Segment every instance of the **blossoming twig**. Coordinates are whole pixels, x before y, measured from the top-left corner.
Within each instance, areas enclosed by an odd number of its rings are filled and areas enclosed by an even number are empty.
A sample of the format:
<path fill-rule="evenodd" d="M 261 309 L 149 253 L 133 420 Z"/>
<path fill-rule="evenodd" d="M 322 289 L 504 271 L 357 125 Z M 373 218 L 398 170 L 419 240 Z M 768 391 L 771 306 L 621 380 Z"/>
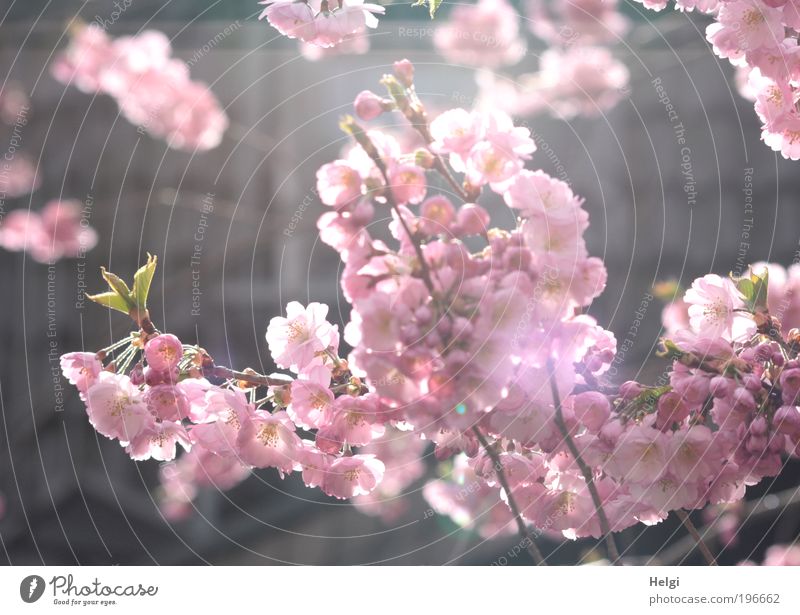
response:
<path fill-rule="evenodd" d="M 716 560 L 688 515 L 684 509 L 676 509 L 676 514 L 688 531 L 709 566 L 716 566 L 717 564 Z"/>
<path fill-rule="evenodd" d="M 592 471 L 583 459 L 577 447 L 571 437 L 563 418 L 560 396 L 557 388 L 552 360 L 548 359 L 547 365 L 549 374 L 549 378 L 555 409 L 555 421 L 570 452 L 573 456 L 584 478 L 596 510 L 600 525 L 607 547 L 609 558 L 613 565 L 620 565 L 620 555 L 614 538 L 611 532 L 609 521 L 602 504 L 602 501 L 595 485 Z"/>
<path fill-rule="evenodd" d="M 479 427 L 473 425 L 472 430 L 479 442 L 486 452 L 492 461 L 497 478 L 506 494 L 508 505 L 514 517 L 521 537 L 528 543 L 527 550 L 537 565 L 548 565 L 545 559 L 535 543 L 533 537 L 521 515 L 520 511 L 507 480 L 501 461 L 496 452 L 491 446 L 482 432 Z"/>

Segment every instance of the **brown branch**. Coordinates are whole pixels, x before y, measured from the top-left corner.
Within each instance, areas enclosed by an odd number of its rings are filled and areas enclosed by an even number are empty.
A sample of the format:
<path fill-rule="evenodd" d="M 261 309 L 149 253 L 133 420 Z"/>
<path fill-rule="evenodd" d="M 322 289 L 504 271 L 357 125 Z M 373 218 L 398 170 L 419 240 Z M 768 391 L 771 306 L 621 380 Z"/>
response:
<path fill-rule="evenodd" d="M 678 517 L 686 528 L 709 566 L 716 566 L 717 562 L 695 526 L 694 525 L 686 511 L 682 509 L 678 509 L 674 511 Z"/>
<path fill-rule="evenodd" d="M 396 213 L 400 223 L 407 235 L 414 248 L 416 254 L 419 261 L 424 283 L 432 297 L 435 297 L 435 287 L 433 283 L 430 270 L 419 243 L 406 222 L 392 194 L 390 181 L 386 165 L 374 145 L 366 134 L 361 129 L 360 133 L 354 133 L 356 139 L 373 161 L 379 170 L 383 178 L 386 185 L 386 192 L 385 197 L 389 205 Z M 363 138 L 364 143 L 360 142 Z"/>
<path fill-rule="evenodd" d="M 598 491 L 594 482 L 593 472 L 583 459 L 575 443 L 571 437 L 563 418 L 560 396 L 557 388 L 552 360 L 548 359 L 547 365 L 551 390 L 555 408 L 555 421 L 569 450 L 582 473 L 593 502 L 599 520 L 601 531 L 607 547 L 609 558 L 613 565 L 621 565 L 620 556 L 613 534 Z"/>
<path fill-rule="evenodd" d="M 489 456 L 492 461 L 494 469 L 501 486 L 506 494 L 508 505 L 515 519 L 520 536 L 528 543 L 527 549 L 532 558 L 537 565 L 547 565 L 546 561 L 534 540 L 521 514 L 508 483 L 501 461 L 497 453 L 477 426 L 473 426 L 472 430 L 481 445 Z"/>
<path fill-rule="evenodd" d="M 236 380 L 243 381 L 258 386 L 284 386 L 292 383 L 292 379 L 288 377 L 283 377 L 265 376 L 260 374 L 237 371 L 231 369 L 223 366 L 204 366 L 202 369 L 204 377 L 214 377 L 229 380 Z"/>
<path fill-rule="evenodd" d="M 768 505 L 764 503 L 764 497 L 747 503 L 744 509 L 740 514 L 743 525 L 776 513 L 783 514 L 789 509 L 800 507 L 800 487 L 792 487 L 774 495 L 778 498 L 777 505 L 773 501 Z M 673 565 L 681 560 L 695 547 L 695 541 L 691 536 L 687 536 L 655 555 L 657 562 L 664 565 Z M 715 521 L 699 530 L 705 539 L 717 537 L 722 530 Z"/>

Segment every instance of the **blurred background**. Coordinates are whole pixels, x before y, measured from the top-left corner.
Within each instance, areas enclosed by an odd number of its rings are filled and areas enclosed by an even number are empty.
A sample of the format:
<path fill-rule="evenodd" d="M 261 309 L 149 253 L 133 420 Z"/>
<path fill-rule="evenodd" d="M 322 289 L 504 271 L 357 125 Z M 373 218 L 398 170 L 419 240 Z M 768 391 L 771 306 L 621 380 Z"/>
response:
<path fill-rule="evenodd" d="M 316 239 L 316 219 L 323 210 L 314 193 L 316 169 L 336 157 L 346 141 L 336 126 L 359 90 L 379 88 L 377 82 L 393 61 L 407 56 L 417 67 L 417 91 L 433 110 L 470 105 L 477 92 L 473 69 L 448 64 L 432 49 L 432 25 L 424 9 L 394 4 L 370 36 L 371 52 L 307 61 L 294 44 L 257 19 L 259 7 L 254 0 L 133 0 L 107 31 L 115 37 L 155 27 L 171 38 L 176 56 L 190 62 L 193 78 L 208 82 L 232 121 L 219 148 L 196 154 L 172 150 L 120 117 L 116 103 L 109 97 L 88 95 L 53 80 L 47 66 L 68 40 L 67 26 L 77 15 L 87 22 L 111 15 L 115 3 L 98 0 L 0 0 L 0 84 L 17 84 L 31 99 L 19 149 L 35 163 L 42 186 L 29 196 L 4 201 L 5 212 L 20 208 L 40 209 L 50 199 L 76 199 L 88 206 L 100 243 L 83 259 L 62 260 L 51 268 L 21 253 L 0 252 L 0 408 L 0 486 L 5 510 L 0 521 L 0 561 L 16 564 L 283 564 L 489 564 L 519 541 L 514 537 L 486 541 L 446 519 L 429 516 L 417 482 L 404 498 L 405 514 L 389 524 L 305 487 L 295 475 L 281 481 L 273 471 L 261 471 L 229 492 L 201 492 L 193 515 L 181 522 L 164 519 L 154 499 L 158 462 L 133 463 L 118 446 L 93 432 L 76 391 L 65 382 L 63 412 L 51 376 L 51 353 L 100 348 L 129 331 L 125 317 L 79 301 L 83 271 L 89 292 L 99 290 L 101 264 L 128 279 L 149 252 L 159 255 L 159 270 L 151 294 L 151 314 L 159 327 L 205 347 L 222 364 L 272 371 L 264 335 L 267 323 L 289 300 L 328 302 L 334 322 L 346 323 L 349 309 L 338 293 L 338 255 Z M 748 262 L 768 260 L 788 265 L 795 261 L 800 237 L 797 164 L 781 159 L 762 144 L 752 105 L 734 91 L 731 68 L 713 56 L 702 36 L 707 20 L 697 15 L 649 13 L 634 5 L 623 7 L 637 25 L 614 52 L 631 70 L 630 95 L 603 116 L 566 121 L 544 115 L 525 118 L 540 148 L 529 165 L 565 178 L 586 201 L 592 224 L 586 236 L 591 253 L 606 260 L 609 284 L 590 312 L 622 340 L 630 339 L 617 379 L 657 380 L 666 365 L 651 355 L 661 329 L 661 303 L 647 298 L 655 282 L 673 277 L 684 284 L 709 271 L 724 274 Z M 798 516 L 766 496 L 799 483 L 796 461 L 776 481 L 765 481 L 748 495 L 759 511 L 719 560 L 728 564 L 760 555 L 769 543 L 790 541 L 798 535 Z M 682 530 L 671 520 L 651 529 L 631 528 L 620 539 L 634 556 L 647 556 L 666 543 L 678 560 L 686 551 Z M 697 195 L 694 204 L 687 197 L 681 148 L 652 80 L 659 78 L 685 127 Z M 546 538 L 542 547 L 555 564 L 573 562 L 593 547 L 593 542 L 564 543 Z M 525 59 L 513 71 L 531 70 L 541 49 L 532 43 Z M 199 307 L 193 303 L 193 270 L 199 270 Z M 752 210 L 743 191 L 752 181 Z M 198 228 L 202 236 L 200 255 L 194 255 Z"/>

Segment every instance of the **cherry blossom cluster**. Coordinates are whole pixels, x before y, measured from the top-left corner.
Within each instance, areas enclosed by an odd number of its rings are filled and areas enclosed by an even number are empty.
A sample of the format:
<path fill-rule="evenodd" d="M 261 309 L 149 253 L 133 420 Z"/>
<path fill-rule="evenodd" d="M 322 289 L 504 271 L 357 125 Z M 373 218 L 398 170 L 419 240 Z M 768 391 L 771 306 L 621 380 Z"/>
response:
<path fill-rule="evenodd" d="M 170 147 L 188 151 L 213 149 L 219 144 L 228 125 L 228 119 L 219 102 L 206 84 L 191 79 L 188 64 L 173 57 L 169 39 L 161 32 L 149 30 L 136 35 L 112 39 L 96 23 L 78 27 L 68 47 L 55 58 L 50 71 L 58 81 L 67 85 L 75 84 L 82 92 L 107 94 L 115 99 L 123 116 L 155 137 L 164 139 Z"/>
<path fill-rule="evenodd" d="M 97 233 L 89 224 L 82 212 L 82 205 L 79 201 L 69 200 L 56 200 L 48 202 L 40 212 L 18 209 L 9 212 L 0 222 L 0 247 L 10 251 L 26 251 L 34 260 L 44 263 L 52 263 L 62 258 L 74 258 L 84 254 L 93 248 L 97 242 Z"/>
<path fill-rule="evenodd" d="M 736 502 L 743 497 L 745 488 L 781 471 L 784 457 L 797 456 L 800 442 L 800 389 L 794 380 L 800 381 L 799 341 L 796 329 L 784 329 L 767 308 L 765 275 L 737 281 L 709 274 L 695 281 L 683 298 L 686 306 L 686 327 L 664 342 L 665 352 L 675 358 L 665 383 L 649 387 L 632 381 L 610 389 L 599 380 L 587 390 L 579 384 L 560 401 L 563 418 L 562 439 L 552 424 L 553 404 L 544 399 L 532 431 L 519 419 L 495 434 L 501 444 L 500 467 L 482 452 L 472 458 L 465 456 L 458 463 L 470 466 L 473 477 L 483 477 L 487 485 L 498 487 L 497 468 L 504 467 L 510 489 L 524 517 L 539 529 L 562 531 L 566 537 L 602 535 L 601 520 L 585 481 L 585 472 L 575 464 L 588 466 L 611 531 L 618 531 L 639 521 L 649 525 L 664 519 L 670 510 L 702 508 L 709 504 Z M 499 532 L 490 502 L 480 498 L 484 488 L 471 490 L 467 499 L 462 489 L 431 484 L 425 494 L 434 509 L 478 525 L 481 532 L 492 534 Z M 782 290 L 779 278 L 776 293 L 770 293 L 769 304 L 790 312 L 793 293 Z M 505 531 L 513 529 L 507 515 Z M 571 439 L 575 448 L 566 446 Z"/>
<path fill-rule="evenodd" d="M 755 110 L 762 123 L 762 139 L 772 150 L 780 152 L 787 159 L 800 160 L 800 115 L 796 107 L 800 92 L 800 48 L 797 43 L 800 30 L 800 5 L 794 0 L 676 0 L 674 8 L 684 11 L 698 10 L 713 17 L 714 23 L 706 27 L 706 37 L 718 57 L 728 59 L 738 70 L 737 80 L 742 94 L 755 102 Z M 640 0 L 648 9 L 661 10 L 667 6 L 667 0 Z"/>
<path fill-rule="evenodd" d="M 61 357 L 61 369 L 85 401 L 89 421 L 100 434 L 119 441 L 133 460 L 172 461 L 179 446 L 189 452 L 175 465 L 162 467 L 166 511 L 176 516 L 183 512 L 199 486 L 209 483 L 225 489 L 245 478 L 252 468 L 275 468 L 282 476 L 298 470 L 307 486 L 321 488 L 326 494 L 343 499 L 370 493 L 382 479 L 385 465 L 371 453 L 354 454 L 351 447 L 364 446 L 383 434 L 388 410 L 352 376 L 338 353 L 339 336 L 337 328 L 326 321 L 327 307 L 314 302 L 304 307 L 294 301 L 287 306 L 287 318 L 273 318 L 266 334 L 275 362 L 295 374 L 295 378 L 277 376 L 249 382 L 247 373 L 220 372 L 202 348 L 182 344 L 177 337 L 145 328 L 115 347 L 116 352 L 70 353 Z M 257 384 L 264 383 L 267 393 L 262 399 L 254 399 Z"/>
<path fill-rule="evenodd" d="M 282 475 L 298 472 L 304 484 L 337 498 L 353 498 L 360 509 L 390 520 L 403 513 L 402 492 L 425 474 L 428 448 L 442 466 L 441 477 L 423 487 L 431 508 L 489 537 L 518 529 L 533 546 L 527 527 L 570 538 L 604 536 L 612 561 L 618 559 L 612 534 L 638 523 L 655 524 L 672 512 L 740 501 L 747 486 L 780 472 L 785 458 L 797 455 L 800 438 L 800 333 L 780 325 L 792 309 L 789 275 L 757 267 L 741 278 L 704 275 L 684 294 L 685 324 L 662 342 L 661 353 L 671 364 L 660 383 L 611 383 L 607 374 L 616 357 L 616 339 L 584 311 L 606 286 L 603 261 L 589 255 L 584 237 L 590 219 L 582 201 L 566 183 L 526 167 L 537 149 L 529 133 L 500 111 L 446 110 L 431 119 L 414 88 L 414 65 L 403 59 L 382 80 L 386 95 L 364 90 L 354 100 L 355 115 L 340 122 L 354 143 L 317 172 L 317 193 L 328 210 L 318 220 L 319 235 L 342 259 L 341 289 L 352 310 L 341 337 L 353 349 L 343 357 L 339 329 L 327 320 L 327 306 L 293 302 L 267 325 L 266 338 L 274 363 L 287 373 L 268 376 L 217 366 L 207 351 L 155 330 L 145 307 L 155 265 L 154 259 L 136 273 L 132 288 L 104 270 L 110 291 L 92 298 L 133 318 L 140 330 L 97 354 L 73 353 L 62 357 L 62 369 L 82 394 L 91 424 L 103 435 L 118 440 L 133 459 L 174 460 L 178 445 L 189 451 L 162 469 L 165 510 L 175 517 L 186 513 L 197 489 L 207 484 L 226 489 L 242 480 L 252 468 L 274 468 Z M 505 204 L 511 228 L 496 227 L 484 203 Z M 404 134 L 393 134 L 378 124 L 390 112 L 408 120 Z"/>

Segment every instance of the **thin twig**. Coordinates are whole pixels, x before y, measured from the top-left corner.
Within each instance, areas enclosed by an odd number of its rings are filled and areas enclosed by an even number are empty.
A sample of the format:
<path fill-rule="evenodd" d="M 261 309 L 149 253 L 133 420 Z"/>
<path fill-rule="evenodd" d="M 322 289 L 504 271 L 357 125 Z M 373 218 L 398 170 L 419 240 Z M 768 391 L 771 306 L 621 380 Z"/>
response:
<path fill-rule="evenodd" d="M 435 297 L 435 287 L 433 283 L 430 270 L 419 243 L 406 222 L 392 194 L 391 184 L 385 162 L 381 158 L 373 144 L 371 148 L 364 148 L 375 164 L 380 171 L 386 185 L 386 192 L 385 197 L 389 205 L 396 213 L 401 225 L 408 236 L 411 243 L 419 260 L 424 282 L 431 296 Z M 365 139 L 370 140 L 365 134 Z"/>
<path fill-rule="evenodd" d="M 434 164 L 433 168 L 440 173 L 451 187 L 455 190 L 459 197 L 466 202 L 471 201 L 470 196 L 452 175 L 447 165 L 439 154 L 434 154 Z"/>
<path fill-rule="evenodd" d="M 576 445 L 570 435 L 563 418 L 560 396 L 557 388 L 552 361 L 548 359 L 548 373 L 555 410 L 555 421 L 569 450 L 582 473 L 593 502 L 599 520 L 601 531 L 607 547 L 609 559 L 613 565 L 621 565 L 619 552 L 615 540 L 611 531 L 609 522 L 596 487 L 592 471 L 583 459 Z"/>
<path fill-rule="evenodd" d="M 800 487 L 793 487 L 776 494 L 771 494 L 766 502 L 764 497 L 745 503 L 744 509 L 740 514 L 743 525 L 776 513 L 783 514 L 788 510 L 800 507 Z M 686 536 L 655 555 L 656 563 L 660 565 L 672 565 L 682 560 L 689 551 L 694 548 L 694 541 L 691 536 Z M 702 535 L 706 538 L 718 536 L 722 531 L 721 525 L 715 521 L 701 529 Z"/>
<path fill-rule="evenodd" d="M 534 540 L 521 514 L 508 483 L 500 458 L 477 426 L 473 426 L 472 430 L 481 445 L 489 456 L 492 461 L 494 469 L 501 486 L 506 494 L 507 502 L 515 519 L 520 534 L 524 541 L 528 541 L 527 549 L 532 558 L 537 565 L 547 565 L 546 561 Z"/>
<path fill-rule="evenodd" d="M 231 380 L 237 380 L 242 381 L 259 386 L 283 386 L 291 384 L 292 380 L 288 377 L 279 377 L 267 376 L 259 374 L 237 371 L 231 369 L 223 366 L 211 366 L 202 368 L 204 377 L 213 377 Z"/>
<path fill-rule="evenodd" d="M 682 509 L 676 509 L 675 512 L 678 517 L 686 528 L 705 559 L 708 566 L 717 566 L 717 562 L 695 526 L 686 511 Z"/>

